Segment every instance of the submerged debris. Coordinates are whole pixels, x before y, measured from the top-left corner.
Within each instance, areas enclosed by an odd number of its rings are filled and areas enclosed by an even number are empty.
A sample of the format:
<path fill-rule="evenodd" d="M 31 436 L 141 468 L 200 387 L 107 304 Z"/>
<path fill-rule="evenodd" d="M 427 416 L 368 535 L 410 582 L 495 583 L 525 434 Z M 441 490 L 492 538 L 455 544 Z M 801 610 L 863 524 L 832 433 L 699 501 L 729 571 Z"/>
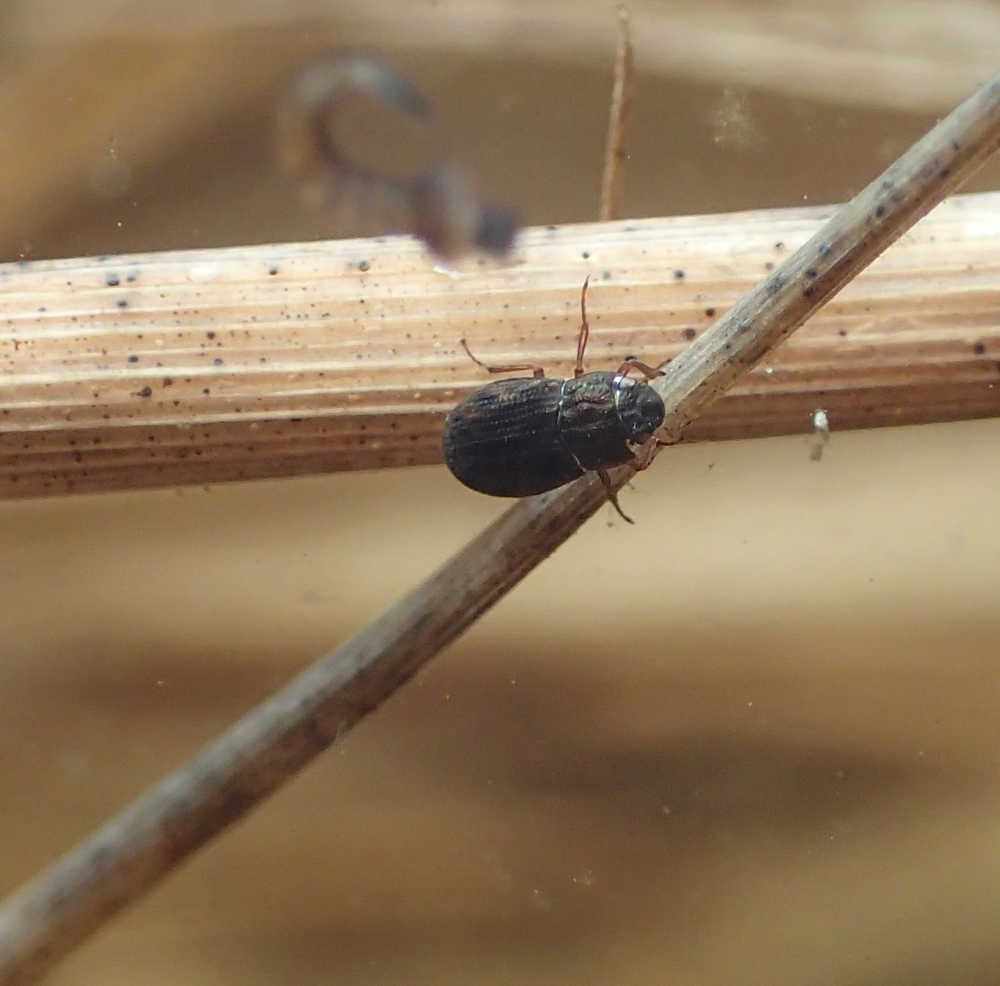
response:
<path fill-rule="evenodd" d="M 335 214 L 348 214 L 383 232 L 408 232 L 420 237 L 437 256 L 447 261 L 475 247 L 501 257 L 510 249 L 517 228 L 512 211 L 483 201 L 470 175 L 459 164 L 435 152 L 429 163 L 410 174 L 392 174 L 390 170 L 367 165 L 351 155 L 334 134 L 336 119 L 350 99 L 360 96 L 400 115 L 403 126 L 412 134 L 414 127 L 426 139 L 435 137 L 428 104 L 411 82 L 382 60 L 362 51 L 334 50 L 313 59 L 292 78 L 280 117 L 280 153 L 285 170 L 300 180 L 306 195 L 313 201 L 331 208 Z"/>

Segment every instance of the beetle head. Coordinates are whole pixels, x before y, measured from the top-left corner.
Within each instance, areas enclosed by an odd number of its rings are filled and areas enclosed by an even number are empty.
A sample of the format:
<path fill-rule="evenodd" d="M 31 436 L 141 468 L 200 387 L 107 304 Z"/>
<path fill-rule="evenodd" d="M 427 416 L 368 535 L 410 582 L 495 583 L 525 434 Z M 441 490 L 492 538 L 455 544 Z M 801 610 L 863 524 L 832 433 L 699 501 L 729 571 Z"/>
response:
<path fill-rule="evenodd" d="M 660 395 L 647 384 L 621 375 L 616 379 L 614 387 L 616 411 L 629 442 L 640 442 L 646 440 L 662 425 L 665 417 L 665 407 Z"/>

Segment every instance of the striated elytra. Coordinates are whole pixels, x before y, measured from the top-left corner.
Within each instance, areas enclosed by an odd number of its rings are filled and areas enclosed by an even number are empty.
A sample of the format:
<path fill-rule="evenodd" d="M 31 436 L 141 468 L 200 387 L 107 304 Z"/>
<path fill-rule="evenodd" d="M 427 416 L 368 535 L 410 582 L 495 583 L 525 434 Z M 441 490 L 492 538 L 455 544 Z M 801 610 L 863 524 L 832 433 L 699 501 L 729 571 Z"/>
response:
<path fill-rule="evenodd" d="M 650 378 L 661 372 L 630 357 L 617 371 L 584 372 L 582 363 L 588 332 L 585 307 L 586 281 L 581 296 L 582 323 L 574 378 L 545 378 L 542 368 L 525 366 L 488 367 L 469 352 L 470 358 L 492 373 L 532 369 L 535 375 L 491 382 L 478 389 L 450 412 L 445 423 L 442 442 L 445 462 L 457 479 L 473 490 L 494 496 L 521 497 L 553 490 L 593 470 L 598 472 L 608 491 L 609 499 L 624 519 L 632 522 L 620 509 L 605 469 L 631 462 L 641 469 L 649 462 L 633 448 L 649 444 L 666 416 L 663 401 L 648 383 L 627 376 L 630 369 L 637 369 Z"/>

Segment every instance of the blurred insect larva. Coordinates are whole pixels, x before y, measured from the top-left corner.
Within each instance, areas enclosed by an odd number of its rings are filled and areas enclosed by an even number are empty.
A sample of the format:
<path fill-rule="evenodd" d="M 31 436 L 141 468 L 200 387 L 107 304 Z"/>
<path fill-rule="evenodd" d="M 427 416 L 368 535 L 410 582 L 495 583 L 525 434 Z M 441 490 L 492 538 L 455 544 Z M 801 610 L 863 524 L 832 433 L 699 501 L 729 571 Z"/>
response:
<path fill-rule="evenodd" d="M 363 216 L 366 224 L 383 232 L 408 232 L 420 237 L 437 256 L 449 260 L 474 247 L 499 256 L 507 253 L 517 228 L 511 210 L 483 202 L 470 176 L 458 164 L 441 156 L 413 174 L 396 176 L 358 162 L 345 149 L 334 135 L 335 118 L 348 97 L 363 96 L 394 112 L 426 134 L 432 131 L 429 106 L 418 90 L 401 74 L 378 58 L 360 51 L 341 50 L 328 52 L 310 61 L 293 77 L 280 116 L 280 150 L 283 167 L 302 182 L 306 191 L 339 211 Z"/>

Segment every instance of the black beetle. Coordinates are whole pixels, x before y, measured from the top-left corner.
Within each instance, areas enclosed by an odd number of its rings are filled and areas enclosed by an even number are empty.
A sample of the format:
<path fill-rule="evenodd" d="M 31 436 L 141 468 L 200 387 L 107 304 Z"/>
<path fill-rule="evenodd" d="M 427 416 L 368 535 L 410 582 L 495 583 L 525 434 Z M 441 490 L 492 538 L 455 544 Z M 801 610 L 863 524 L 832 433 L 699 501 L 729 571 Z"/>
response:
<path fill-rule="evenodd" d="M 665 409 L 661 397 L 645 382 L 628 377 L 628 370 L 636 369 L 650 379 L 663 373 L 629 356 L 616 371 L 583 371 L 583 357 L 589 333 L 586 311 L 587 278 L 581 293 L 581 325 L 573 379 L 545 378 L 543 368 L 529 365 L 488 366 L 476 358 L 462 339 L 461 343 L 472 360 L 492 373 L 532 370 L 534 376 L 505 379 L 484 385 L 455 407 L 445 421 L 442 444 L 445 462 L 457 479 L 473 490 L 494 496 L 521 497 L 553 490 L 591 471 L 597 471 L 606 488 L 610 502 L 627 523 L 633 521 L 622 511 L 605 469 L 632 462 L 639 470 L 649 464 L 650 455 L 631 448 L 643 444 L 651 451 L 655 444 L 654 434 L 664 421 Z"/>

